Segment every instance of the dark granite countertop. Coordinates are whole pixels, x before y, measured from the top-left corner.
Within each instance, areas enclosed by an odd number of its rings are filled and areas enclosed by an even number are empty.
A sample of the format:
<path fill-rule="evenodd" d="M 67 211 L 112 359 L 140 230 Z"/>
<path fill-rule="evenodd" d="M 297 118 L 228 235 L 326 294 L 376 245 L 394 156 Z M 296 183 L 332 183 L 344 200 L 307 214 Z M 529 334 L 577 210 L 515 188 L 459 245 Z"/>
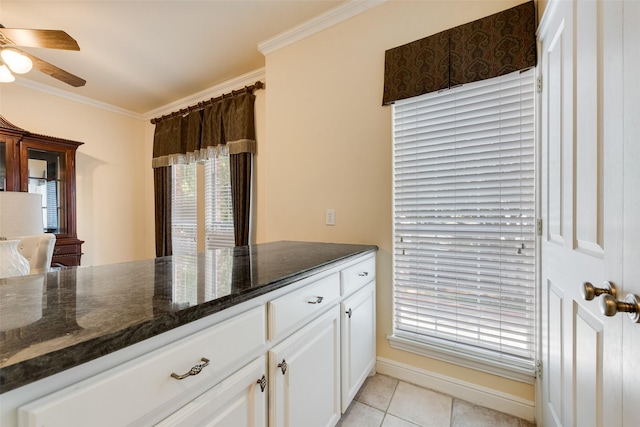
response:
<path fill-rule="evenodd" d="M 97 358 L 280 288 L 330 267 L 332 263 L 377 250 L 377 246 L 304 242 L 275 242 L 204 252 L 195 254 L 91 267 L 66 268 L 46 273 L 0 280 L 0 394 Z"/>

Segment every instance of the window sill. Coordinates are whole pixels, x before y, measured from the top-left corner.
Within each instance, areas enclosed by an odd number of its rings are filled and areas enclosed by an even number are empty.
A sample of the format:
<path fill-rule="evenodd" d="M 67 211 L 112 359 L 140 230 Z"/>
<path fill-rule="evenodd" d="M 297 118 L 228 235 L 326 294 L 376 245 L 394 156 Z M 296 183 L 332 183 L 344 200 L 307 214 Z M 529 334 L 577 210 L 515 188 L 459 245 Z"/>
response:
<path fill-rule="evenodd" d="M 528 384 L 534 384 L 536 379 L 534 366 L 526 367 L 506 366 L 498 361 L 482 358 L 481 356 L 468 354 L 456 349 L 449 348 L 435 344 L 425 343 L 394 335 L 389 335 L 388 339 L 391 347 L 397 349 L 410 352 L 460 366 L 495 375 Z"/>

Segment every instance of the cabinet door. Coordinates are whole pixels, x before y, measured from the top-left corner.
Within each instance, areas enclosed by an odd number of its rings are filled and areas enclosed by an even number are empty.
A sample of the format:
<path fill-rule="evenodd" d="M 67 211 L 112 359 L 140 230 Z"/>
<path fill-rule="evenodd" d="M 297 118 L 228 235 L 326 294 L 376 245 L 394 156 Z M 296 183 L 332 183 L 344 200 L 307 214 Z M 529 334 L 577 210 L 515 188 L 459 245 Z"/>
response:
<path fill-rule="evenodd" d="M 270 427 L 326 427 L 335 425 L 340 417 L 340 382 L 339 305 L 336 306 L 273 348 L 269 353 L 269 366 L 270 396 L 269 409 Z"/>
<path fill-rule="evenodd" d="M 157 425 L 162 427 L 179 426 L 254 427 L 267 427 L 266 409 L 267 395 L 265 372 L 265 364 L 266 358 L 263 356 L 248 365 L 197 398 Z"/>
<path fill-rule="evenodd" d="M 76 224 L 76 169 L 75 164 L 76 150 L 83 143 L 38 135 L 28 135 L 20 143 L 20 186 L 19 191 L 26 191 L 42 195 L 43 221 L 45 232 L 56 234 L 56 243 L 52 262 L 52 266 L 75 266 L 80 265 L 82 241 L 77 239 Z"/>
<path fill-rule="evenodd" d="M 375 347 L 376 343 L 375 334 L 375 282 L 371 282 L 342 303 L 341 324 L 341 346 L 342 392 L 342 412 L 345 411 L 375 365 Z"/>

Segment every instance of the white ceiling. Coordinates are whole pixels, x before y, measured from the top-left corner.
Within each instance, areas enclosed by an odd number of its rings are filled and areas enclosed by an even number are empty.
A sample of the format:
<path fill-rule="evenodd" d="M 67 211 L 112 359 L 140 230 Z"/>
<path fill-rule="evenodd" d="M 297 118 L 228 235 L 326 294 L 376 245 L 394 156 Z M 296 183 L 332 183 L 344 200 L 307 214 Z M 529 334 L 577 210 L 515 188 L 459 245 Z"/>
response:
<path fill-rule="evenodd" d="M 84 87 L 74 88 L 35 70 L 18 78 L 64 91 L 139 114 L 147 113 L 234 78 L 264 67 L 264 57 L 257 49 L 258 44 L 340 5 L 345 0 L 200 0 L 165 1 L 151 0 L 125 1 L 113 0 L 91 1 L 84 0 L 60 1 L 0 0 L 0 23 L 9 28 L 61 29 L 75 38 L 81 48 L 80 52 L 45 49 L 24 49 L 31 53 L 88 81 Z"/>

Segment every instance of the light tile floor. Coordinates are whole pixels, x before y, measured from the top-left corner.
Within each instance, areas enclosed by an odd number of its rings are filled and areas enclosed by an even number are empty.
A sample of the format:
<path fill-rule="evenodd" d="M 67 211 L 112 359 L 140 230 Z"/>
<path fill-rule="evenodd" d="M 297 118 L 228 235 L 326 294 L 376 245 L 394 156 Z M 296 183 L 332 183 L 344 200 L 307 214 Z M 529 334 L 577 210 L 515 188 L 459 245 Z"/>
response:
<path fill-rule="evenodd" d="M 368 378 L 339 422 L 336 427 L 535 427 L 534 424 L 521 419 L 417 386 L 381 374 L 377 374 Z"/>

